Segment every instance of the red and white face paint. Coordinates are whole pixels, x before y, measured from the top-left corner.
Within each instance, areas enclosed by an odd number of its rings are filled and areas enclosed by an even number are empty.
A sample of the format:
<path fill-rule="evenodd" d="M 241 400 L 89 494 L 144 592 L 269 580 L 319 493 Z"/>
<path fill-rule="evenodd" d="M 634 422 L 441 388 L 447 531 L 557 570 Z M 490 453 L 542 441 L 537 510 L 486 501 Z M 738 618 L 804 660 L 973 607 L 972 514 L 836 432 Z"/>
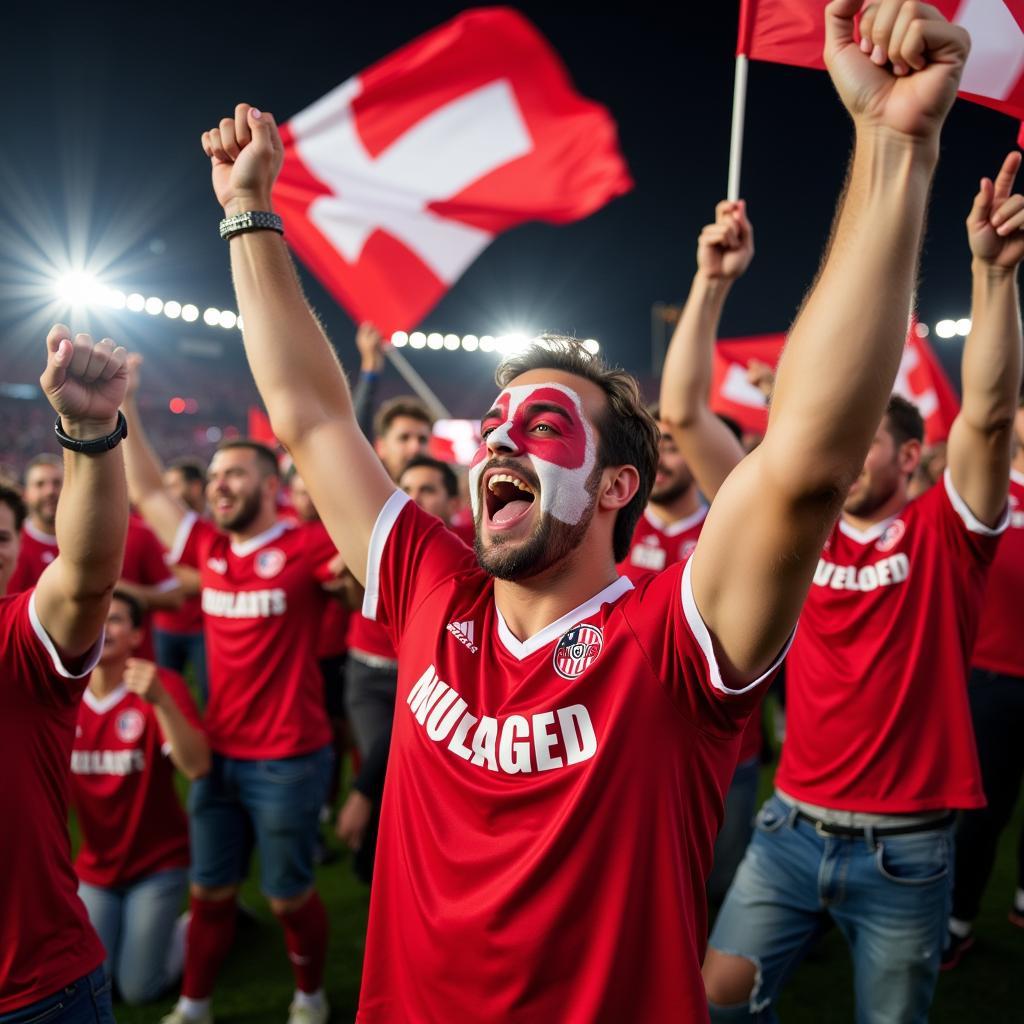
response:
<path fill-rule="evenodd" d="M 503 447 L 513 454 L 527 456 L 530 465 L 540 482 L 540 505 L 542 514 L 549 514 L 569 526 L 579 523 L 592 502 L 586 485 L 596 463 L 596 445 L 593 431 L 584 414 L 580 397 L 574 390 L 556 383 L 540 385 L 524 385 L 506 388 L 499 396 L 491 413 L 482 423 L 482 430 L 489 433 L 474 457 L 469 476 L 470 492 L 474 517 L 479 519 L 481 499 L 480 479 L 488 463 L 491 447 Z"/>

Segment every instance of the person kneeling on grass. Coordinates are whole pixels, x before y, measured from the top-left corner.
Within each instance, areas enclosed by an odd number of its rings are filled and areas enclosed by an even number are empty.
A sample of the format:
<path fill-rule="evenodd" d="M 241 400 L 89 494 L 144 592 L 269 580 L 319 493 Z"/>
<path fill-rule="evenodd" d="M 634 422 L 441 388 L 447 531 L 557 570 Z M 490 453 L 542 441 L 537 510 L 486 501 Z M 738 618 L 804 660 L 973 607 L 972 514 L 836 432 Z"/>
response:
<path fill-rule="evenodd" d="M 83 840 L 74 866 L 80 879 L 79 894 L 106 950 L 105 967 L 126 1003 L 148 1003 L 163 994 L 179 978 L 184 958 L 184 926 L 176 924 L 188 888 L 189 844 L 187 821 L 174 787 L 174 766 L 191 780 L 209 772 L 210 752 L 193 699 L 179 675 L 132 656 L 140 642 L 143 608 L 129 594 L 115 589 L 106 621 L 102 652 L 80 706 L 71 763 L 73 802 Z"/>

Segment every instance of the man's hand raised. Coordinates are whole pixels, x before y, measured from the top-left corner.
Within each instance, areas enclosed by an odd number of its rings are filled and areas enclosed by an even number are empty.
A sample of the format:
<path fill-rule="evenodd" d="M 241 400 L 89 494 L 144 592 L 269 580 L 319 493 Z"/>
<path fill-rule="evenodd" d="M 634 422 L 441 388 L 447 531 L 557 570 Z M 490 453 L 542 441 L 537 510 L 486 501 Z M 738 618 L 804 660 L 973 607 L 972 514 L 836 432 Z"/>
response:
<path fill-rule="evenodd" d="M 384 360 L 384 355 L 383 351 L 384 341 L 382 334 L 372 322 L 361 322 L 357 330 L 355 341 L 361 360 L 361 370 L 364 372 L 379 373 L 383 366 Z"/>
<path fill-rule="evenodd" d="M 272 115 L 244 103 L 236 105 L 234 118 L 222 118 L 218 127 L 205 131 L 202 136 L 203 150 L 211 160 L 213 185 L 216 196 L 228 216 L 249 210 L 270 210 L 272 187 L 283 162 L 284 153 L 282 141 Z"/>
<path fill-rule="evenodd" d="M 862 5 L 862 0 L 833 0 L 825 9 L 826 34 L 825 61 L 837 91 L 859 130 L 883 129 L 912 141 L 935 141 L 956 94 L 970 47 L 969 34 L 963 29 L 949 23 L 933 5 L 912 0 L 885 0 L 867 5 L 860 21 L 860 44 L 855 39 L 854 17 Z"/>
<path fill-rule="evenodd" d="M 968 238 L 973 257 L 991 267 L 1001 270 L 1014 270 L 1024 259 L 1024 196 L 1013 193 L 1014 183 L 1022 161 L 1021 153 L 1015 151 L 1008 154 L 995 180 L 983 178 L 972 209 L 967 220 Z"/>
<path fill-rule="evenodd" d="M 698 272 L 709 280 L 732 282 L 739 278 L 747 270 L 754 254 L 753 227 L 747 218 L 745 200 L 718 202 L 715 223 L 704 227 L 699 237 L 697 254 Z"/>
<path fill-rule="evenodd" d="M 39 381 L 48 400 L 61 419 L 64 430 L 73 437 L 90 438 L 109 434 L 115 426 L 118 409 L 123 400 L 127 383 L 126 350 L 107 338 L 95 343 L 88 334 L 77 334 L 72 341 L 70 329 L 62 324 L 56 324 L 47 335 L 47 365 Z"/>

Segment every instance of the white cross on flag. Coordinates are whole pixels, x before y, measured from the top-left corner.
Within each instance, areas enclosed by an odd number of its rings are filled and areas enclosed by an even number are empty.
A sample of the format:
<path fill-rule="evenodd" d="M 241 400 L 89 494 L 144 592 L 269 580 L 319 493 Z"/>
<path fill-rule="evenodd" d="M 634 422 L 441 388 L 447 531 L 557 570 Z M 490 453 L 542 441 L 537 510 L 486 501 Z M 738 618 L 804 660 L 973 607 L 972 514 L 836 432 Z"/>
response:
<path fill-rule="evenodd" d="M 1019 121 L 1024 120 L 1024 0 L 930 0 L 947 18 L 967 29 L 971 36 L 972 46 L 960 85 L 959 96 L 1010 114 Z M 823 0 L 742 0 L 737 52 L 753 59 L 823 69 L 824 25 Z"/>
<path fill-rule="evenodd" d="M 615 123 L 606 110 L 576 93 L 557 54 L 523 16 L 507 8 L 485 8 L 467 12 L 414 41 L 337 87 L 282 127 L 286 158 L 273 195 L 293 249 L 357 321 L 371 320 L 386 333 L 415 326 L 498 233 L 531 219 L 560 224 L 583 218 L 633 186 L 618 146 Z"/>

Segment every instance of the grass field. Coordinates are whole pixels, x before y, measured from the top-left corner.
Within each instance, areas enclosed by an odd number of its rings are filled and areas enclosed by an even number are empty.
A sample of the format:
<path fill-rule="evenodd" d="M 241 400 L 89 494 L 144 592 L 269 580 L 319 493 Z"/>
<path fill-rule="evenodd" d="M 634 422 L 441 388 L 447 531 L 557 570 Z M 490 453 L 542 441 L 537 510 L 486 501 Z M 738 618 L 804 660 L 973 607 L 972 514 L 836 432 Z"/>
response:
<path fill-rule="evenodd" d="M 955 971 L 941 977 L 930 1020 L 936 1024 L 1022 1020 L 1019 971 L 1024 970 L 1024 931 L 1010 925 L 1006 917 L 1015 887 L 1015 854 L 1017 837 L 1024 817 L 1024 807 L 1018 806 L 1013 827 L 1004 834 L 996 868 L 977 926 L 978 944 Z M 254 870 L 242 896 L 258 917 L 254 925 L 241 930 L 220 980 L 214 1004 L 218 1024 L 284 1024 L 293 987 L 281 933 L 252 880 L 256 874 Z M 318 887 L 330 914 L 332 929 L 326 987 L 336 1024 L 353 1021 L 358 992 L 369 892 L 353 875 L 347 857 L 318 871 Z M 843 938 L 834 930 L 826 936 L 812 958 L 802 965 L 780 1001 L 779 1014 L 784 1024 L 845 1024 L 853 1021 L 852 978 Z M 153 1024 L 173 1004 L 171 1000 L 144 1008 L 114 1007 L 119 1024 Z M 770 790 L 773 768 L 763 770 L 762 789 Z"/>

